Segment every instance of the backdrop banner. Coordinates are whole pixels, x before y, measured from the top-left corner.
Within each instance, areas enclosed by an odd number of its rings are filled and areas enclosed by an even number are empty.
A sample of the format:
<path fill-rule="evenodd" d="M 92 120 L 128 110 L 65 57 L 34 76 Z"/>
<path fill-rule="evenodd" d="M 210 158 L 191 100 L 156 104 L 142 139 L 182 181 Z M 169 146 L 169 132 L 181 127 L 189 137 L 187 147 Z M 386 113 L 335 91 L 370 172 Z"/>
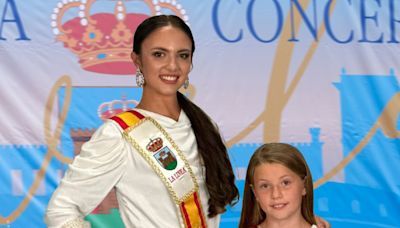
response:
<path fill-rule="evenodd" d="M 400 227 L 400 80 L 400 0 L 206 0 L 202 1 L 180 0 L 0 0 L 0 209 L 0 227 L 45 227 L 43 218 L 49 199 L 74 157 L 80 153 L 81 146 L 106 119 L 125 110 L 135 107 L 140 100 L 141 90 L 135 83 L 135 67 L 129 58 L 135 28 L 145 19 L 156 14 L 174 14 L 183 18 L 193 31 L 196 44 L 189 88 L 183 91 L 188 97 L 205 110 L 219 126 L 228 147 L 236 178 L 236 183 L 242 194 L 248 160 L 258 146 L 266 142 L 282 141 L 294 145 L 303 153 L 311 169 L 315 190 L 315 213 L 329 221 L 333 227 Z M 123 227 L 114 191 L 85 219 L 92 223 L 92 227 Z M 222 215 L 220 228 L 237 227 L 242 204 L 241 200 Z"/>

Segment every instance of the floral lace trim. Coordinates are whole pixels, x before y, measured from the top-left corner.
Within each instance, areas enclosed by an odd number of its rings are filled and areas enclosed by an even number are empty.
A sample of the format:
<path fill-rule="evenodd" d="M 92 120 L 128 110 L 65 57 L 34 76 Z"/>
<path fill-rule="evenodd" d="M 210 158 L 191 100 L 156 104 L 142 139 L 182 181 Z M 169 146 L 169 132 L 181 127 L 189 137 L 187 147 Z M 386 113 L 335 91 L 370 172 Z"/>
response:
<path fill-rule="evenodd" d="M 71 220 L 69 221 L 62 226 L 62 228 L 91 228 L 91 227 L 90 223 L 86 221 L 81 218 L 77 218 L 73 220 Z"/>

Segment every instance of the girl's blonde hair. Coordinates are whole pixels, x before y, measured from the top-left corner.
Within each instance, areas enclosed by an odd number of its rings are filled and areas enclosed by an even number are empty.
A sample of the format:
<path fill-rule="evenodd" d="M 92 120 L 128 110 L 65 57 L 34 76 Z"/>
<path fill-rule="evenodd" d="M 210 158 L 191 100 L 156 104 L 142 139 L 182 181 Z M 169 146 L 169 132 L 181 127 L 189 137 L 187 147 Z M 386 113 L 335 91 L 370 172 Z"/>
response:
<path fill-rule="evenodd" d="M 302 215 L 307 222 L 311 224 L 316 224 L 313 209 L 313 186 L 311 173 L 305 160 L 301 153 L 294 147 L 288 144 L 282 143 L 267 143 L 258 148 L 252 156 L 249 163 L 246 176 L 242 210 L 239 228 L 246 228 L 256 226 L 265 220 L 267 216 L 263 210 L 260 207 L 256 200 L 251 187 L 254 183 L 254 176 L 255 168 L 262 164 L 269 163 L 275 163 L 280 164 L 288 168 L 295 173 L 302 179 L 304 179 L 304 184 L 306 189 L 306 193 L 303 197 L 301 205 L 301 211 Z"/>

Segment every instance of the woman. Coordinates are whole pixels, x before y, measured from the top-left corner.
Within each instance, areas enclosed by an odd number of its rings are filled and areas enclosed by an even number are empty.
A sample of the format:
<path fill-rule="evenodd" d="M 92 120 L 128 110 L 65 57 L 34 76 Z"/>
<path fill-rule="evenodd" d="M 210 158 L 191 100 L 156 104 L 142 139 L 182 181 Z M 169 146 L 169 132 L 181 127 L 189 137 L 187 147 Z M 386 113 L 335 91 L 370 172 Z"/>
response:
<path fill-rule="evenodd" d="M 267 143 L 258 148 L 253 155 L 250 160 L 247 171 L 244 193 L 243 205 L 239 227 L 242 228 L 255 227 L 259 228 L 276 227 L 284 228 L 286 227 L 311 228 L 316 228 L 316 221 L 313 210 L 313 188 L 312 177 L 308 165 L 300 152 L 294 147 L 288 144 L 280 143 Z M 329 225 L 324 221 L 320 221 L 321 226 Z"/>
<path fill-rule="evenodd" d="M 192 66 L 192 59 L 195 48 L 193 36 L 188 26 L 177 16 L 160 15 L 148 18 L 139 25 L 134 36 L 134 45 L 131 57 L 137 68 L 137 84 L 143 87 L 143 94 L 140 102 L 135 109 L 118 115 L 105 122 L 82 148 L 80 155 L 76 157 L 53 195 L 46 212 L 46 222 L 49 227 L 74 226 L 82 227 L 85 223 L 82 218 L 93 210 L 113 187 L 115 187 L 122 219 L 126 227 L 218 227 L 220 214 L 224 212 L 226 206 L 235 203 L 238 198 L 238 191 L 234 184 L 234 176 L 225 145 L 215 125 L 205 113 L 177 90 L 188 85 L 188 75 Z"/>

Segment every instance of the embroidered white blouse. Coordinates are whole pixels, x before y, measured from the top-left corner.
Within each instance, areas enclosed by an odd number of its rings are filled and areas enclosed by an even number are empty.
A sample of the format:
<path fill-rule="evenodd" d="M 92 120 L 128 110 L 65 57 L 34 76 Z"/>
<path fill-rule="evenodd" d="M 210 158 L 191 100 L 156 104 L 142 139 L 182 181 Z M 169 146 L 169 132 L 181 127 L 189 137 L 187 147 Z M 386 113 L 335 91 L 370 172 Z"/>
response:
<path fill-rule="evenodd" d="M 121 217 L 126 227 L 141 227 L 145 228 L 156 227 L 169 227 L 173 228 L 182 227 L 176 207 L 165 186 L 159 177 L 142 157 L 122 136 L 122 130 L 118 124 L 113 121 L 108 120 L 94 133 L 90 141 L 83 145 L 80 155 L 76 156 L 49 202 L 45 217 L 45 221 L 48 227 L 61 227 L 67 223 L 72 224 L 77 222 L 92 211 L 103 199 L 111 189 L 115 186 Z M 189 119 L 182 110 L 178 121 L 152 112 L 138 109 L 144 116 L 150 116 L 161 124 L 161 125 L 172 138 L 186 157 L 194 173 L 200 187 L 199 193 L 204 214 L 207 215 L 209 194 L 206 189 L 204 167 L 200 162 L 195 137 Z M 219 226 L 220 216 L 211 219 L 207 217 L 207 225 L 211 228 Z"/>

